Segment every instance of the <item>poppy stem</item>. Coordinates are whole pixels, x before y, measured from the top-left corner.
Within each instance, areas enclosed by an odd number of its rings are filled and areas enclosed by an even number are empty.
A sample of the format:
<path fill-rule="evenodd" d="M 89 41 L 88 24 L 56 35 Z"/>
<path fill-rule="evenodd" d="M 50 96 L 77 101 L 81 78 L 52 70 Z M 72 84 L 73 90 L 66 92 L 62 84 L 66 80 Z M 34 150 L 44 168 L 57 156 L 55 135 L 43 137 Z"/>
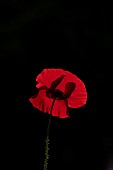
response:
<path fill-rule="evenodd" d="M 49 138 L 50 124 L 51 124 L 52 112 L 55 101 L 55 99 L 54 97 L 52 104 L 50 112 L 49 120 L 47 130 L 47 134 L 45 142 L 46 141 L 45 151 L 45 155 L 44 166 L 44 170 L 47 170 L 48 161 L 49 157 L 49 140 L 50 142 Z"/>

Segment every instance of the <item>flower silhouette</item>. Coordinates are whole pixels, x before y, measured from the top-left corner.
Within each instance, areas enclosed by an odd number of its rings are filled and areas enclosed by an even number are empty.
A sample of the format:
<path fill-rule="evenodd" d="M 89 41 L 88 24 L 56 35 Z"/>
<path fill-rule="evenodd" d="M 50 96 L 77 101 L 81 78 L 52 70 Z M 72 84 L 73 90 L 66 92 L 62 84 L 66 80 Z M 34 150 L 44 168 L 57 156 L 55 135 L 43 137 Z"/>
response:
<path fill-rule="evenodd" d="M 78 108 L 86 104 L 87 98 L 87 94 L 85 86 L 83 82 L 75 75 L 68 71 L 63 70 L 63 69 L 56 68 L 53 68 L 49 69 L 44 69 L 36 78 L 36 82 L 37 82 L 36 86 L 38 89 L 38 90 L 37 94 L 36 94 L 29 99 L 33 106 L 43 112 L 46 113 L 50 114 L 52 104 L 53 100 L 55 100 L 54 103 L 52 110 L 52 116 L 57 116 L 60 118 L 66 118 L 70 117 L 68 107 L 73 108 Z"/>
<path fill-rule="evenodd" d="M 65 118 L 70 117 L 68 107 L 74 108 L 78 108 L 86 104 L 87 98 L 87 94 L 85 86 L 83 82 L 75 75 L 68 71 L 62 70 L 64 69 L 58 69 L 52 68 L 50 69 L 44 69 L 36 78 L 36 82 L 37 82 L 36 86 L 38 89 L 38 90 L 37 94 L 36 94 L 29 99 L 33 106 L 41 111 L 45 113 L 49 113 L 50 114 L 49 119 L 47 130 L 47 133 L 45 143 L 46 141 L 45 151 L 44 170 L 47 170 L 48 161 L 49 157 L 49 141 L 50 143 L 49 134 L 51 121 L 51 117 L 54 116 L 56 116 L 60 118 Z"/>

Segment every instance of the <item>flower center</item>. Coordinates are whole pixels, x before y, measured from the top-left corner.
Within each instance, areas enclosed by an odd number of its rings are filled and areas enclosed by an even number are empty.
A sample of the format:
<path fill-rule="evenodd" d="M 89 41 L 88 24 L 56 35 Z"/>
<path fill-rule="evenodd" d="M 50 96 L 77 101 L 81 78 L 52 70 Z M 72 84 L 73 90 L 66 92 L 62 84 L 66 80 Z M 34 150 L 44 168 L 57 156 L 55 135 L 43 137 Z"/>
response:
<path fill-rule="evenodd" d="M 58 89 L 53 90 L 49 89 L 46 91 L 46 96 L 49 98 L 54 98 L 58 100 L 64 100 L 64 93 Z"/>

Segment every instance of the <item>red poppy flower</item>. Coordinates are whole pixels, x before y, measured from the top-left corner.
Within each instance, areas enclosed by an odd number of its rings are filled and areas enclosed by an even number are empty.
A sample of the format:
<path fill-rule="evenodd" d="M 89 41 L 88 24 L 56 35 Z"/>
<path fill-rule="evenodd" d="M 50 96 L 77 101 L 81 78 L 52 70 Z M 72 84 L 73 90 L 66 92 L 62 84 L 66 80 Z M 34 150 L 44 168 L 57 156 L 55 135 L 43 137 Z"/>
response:
<path fill-rule="evenodd" d="M 87 94 L 85 86 L 83 82 L 75 75 L 68 71 L 66 71 L 62 69 L 50 68 L 52 69 L 45 69 L 37 76 L 36 81 L 37 82 L 36 86 L 38 89 L 38 93 L 34 96 L 29 99 L 33 106 L 41 111 L 45 113 L 49 113 L 50 114 L 51 107 L 52 105 L 53 99 L 55 99 L 54 105 L 52 109 L 52 116 L 57 116 L 60 118 L 65 118 L 70 117 L 68 111 L 68 107 L 73 108 L 78 108 L 86 104 L 87 98 Z"/>

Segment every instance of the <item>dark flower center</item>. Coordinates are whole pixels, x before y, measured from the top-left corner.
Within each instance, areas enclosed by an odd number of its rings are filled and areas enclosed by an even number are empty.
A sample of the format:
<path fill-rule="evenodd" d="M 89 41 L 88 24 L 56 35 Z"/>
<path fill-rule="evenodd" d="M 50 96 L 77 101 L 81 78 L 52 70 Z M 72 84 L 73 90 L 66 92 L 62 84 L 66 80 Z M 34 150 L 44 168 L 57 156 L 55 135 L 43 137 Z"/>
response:
<path fill-rule="evenodd" d="M 64 93 L 58 89 L 53 90 L 49 89 L 46 91 L 46 96 L 49 98 L 54 98 L 58 100 L 64 100 Z"/>

